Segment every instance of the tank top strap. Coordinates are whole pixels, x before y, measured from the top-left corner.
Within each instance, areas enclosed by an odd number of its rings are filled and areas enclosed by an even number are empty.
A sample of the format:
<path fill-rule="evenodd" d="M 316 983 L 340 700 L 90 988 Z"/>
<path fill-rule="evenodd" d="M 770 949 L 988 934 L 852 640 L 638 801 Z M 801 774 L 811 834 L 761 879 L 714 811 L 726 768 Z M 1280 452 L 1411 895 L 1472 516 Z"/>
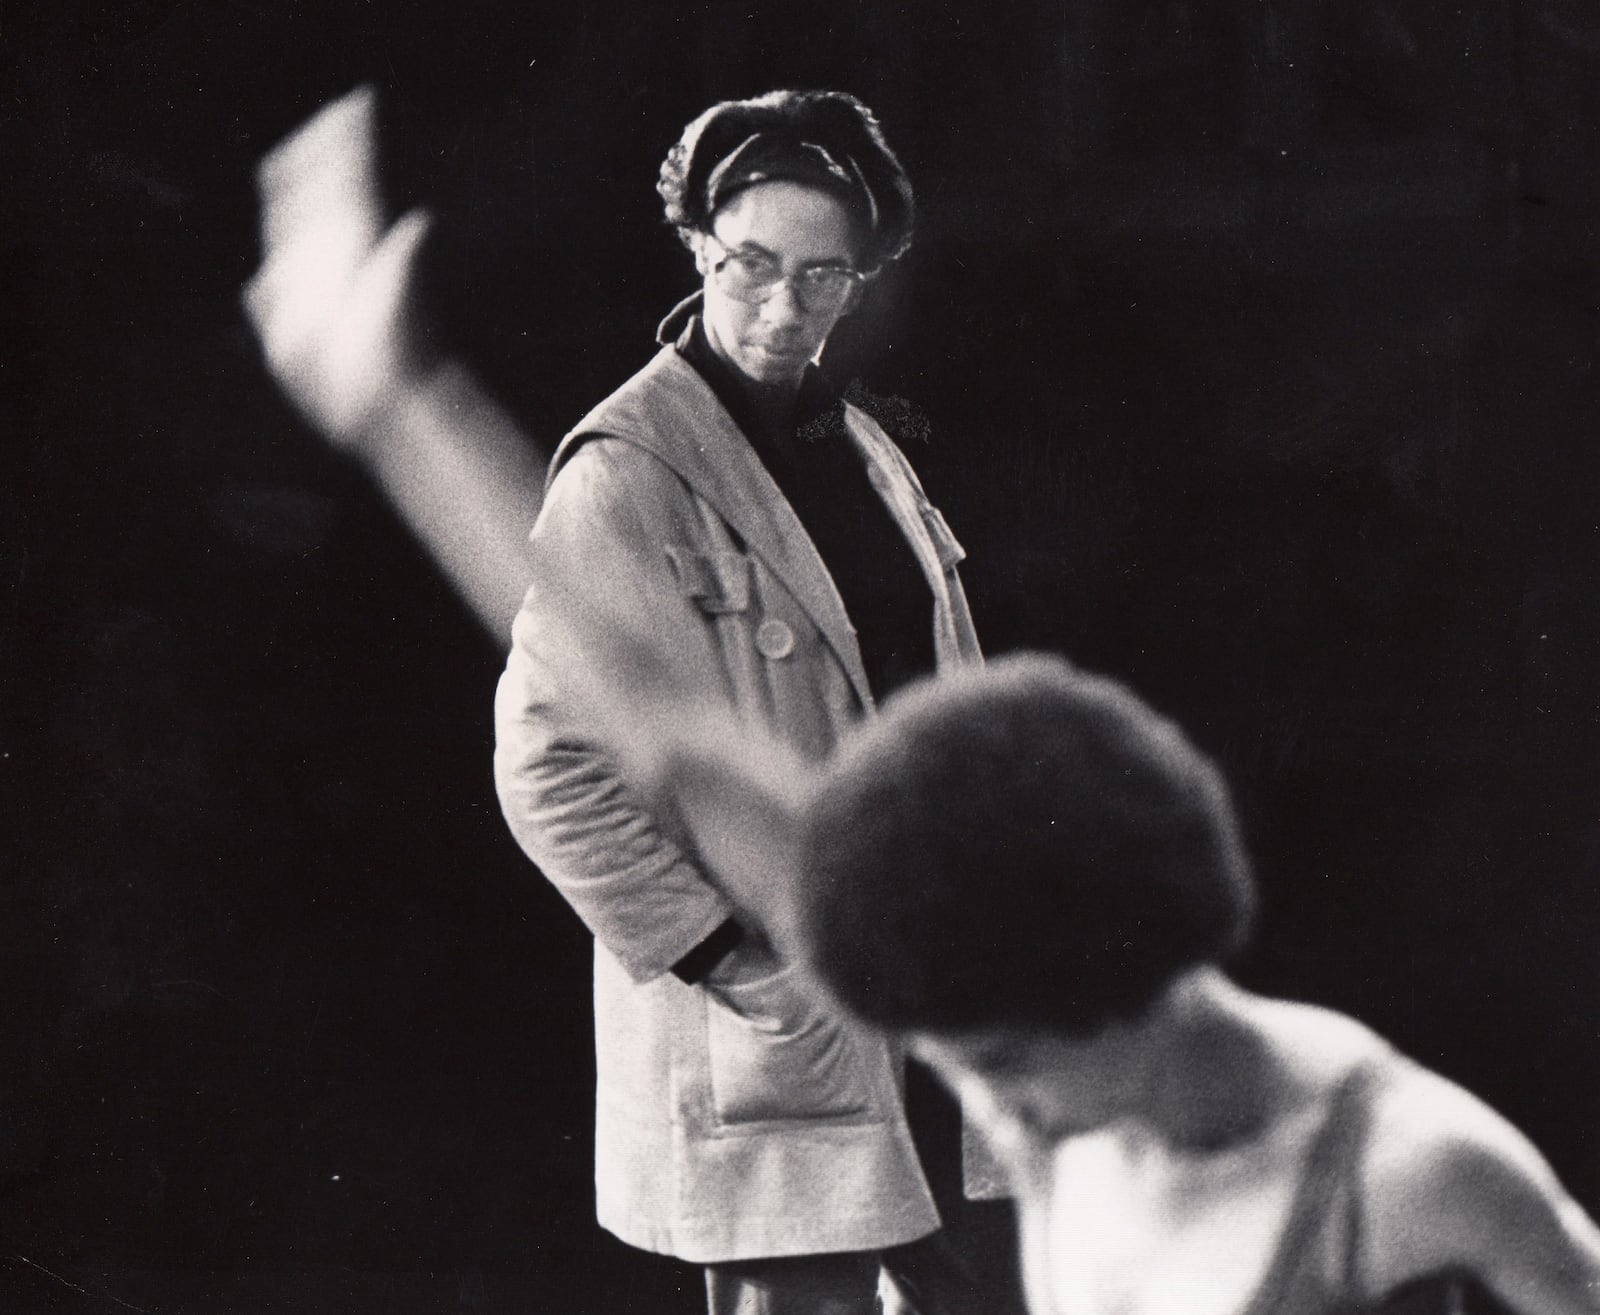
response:
<path fill-rule="evenodd" d="M 1361 1176 L 1374 1110 L 1373 1094 L 1377 1081 L 1377 1067 L 1381 1060 L 1375 1057 L 1359 1062 L 1342 1084 L 1339 1098 L 1343 1109 L 1334 1111 L 1343 1121 L 1338 1131 L 1340 1142 L 1330 1175 L 1338 1178 L 1344 1195 L 1343 1206 L 1344 1233 L 1340 1279 L 1347 1289 L 1353 1286 L 1361 1272 L 1366 1236 L 1366 1205 L 1362 1189 Z"/>
<path fill-rule="evenodd" d="M 1359 1261 L 1361 1211 L 1358 1175 L 1370 1120 L 1371 1061 L 1361 1061 L 1342 1078 L 1330 1097 L 1327 1113 L 1310 1147 L 1279 1243 L 1265 1277 L 1244 1315 L 1311 1315 L 1338 1310 Z"/>

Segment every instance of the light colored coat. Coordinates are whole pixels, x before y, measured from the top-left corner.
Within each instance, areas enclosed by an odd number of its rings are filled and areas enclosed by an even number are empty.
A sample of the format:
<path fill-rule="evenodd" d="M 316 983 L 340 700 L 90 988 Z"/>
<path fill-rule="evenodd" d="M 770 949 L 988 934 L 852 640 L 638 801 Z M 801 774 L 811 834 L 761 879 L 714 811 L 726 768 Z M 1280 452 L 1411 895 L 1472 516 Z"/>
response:
<path fill-rule="evenodd" d="M 902 1111 L 898 1057 L 883 1039 L 821 1010 L 779 975 L 755 989 L 765 999 L 747 1015 L 668 970 L 734 911 L 673 839 L 671 823 L 631 792 L 600 745 L 599 718 L 585 713 L 597 677 L 648 682 L 663 672 L 674 696 L 730 704 L 740 717 L 755 718 L 808 758 L 824 758 L 840 734 L 874 707 L 854 630 L 814 544 L 754 451 L 699 374 L 670 346 L 572 431 L 554 457 L 545 504 L 532 534 L 533 584 L 514 627 L 514 644 L 496 699 L 496 780 L 505 814 L 523 849 L 555 884 L 596 936 L 597 1182 L 599 1223 L 635 1246 L 699 1263 L 876 1248 L 917 1239 L 938 1226 Z M 956 567 L 963 554 L 901 453 L 864 412 L 847 407 L 846 429 L 930 584 L 930 614 L 940 668 L 980 659 Z M 599 636 L 576 658 L 565 617 L 574 599 L 603 599 Z M 589 696 L 569 674 L 574 660 L 585 664 Z"/>

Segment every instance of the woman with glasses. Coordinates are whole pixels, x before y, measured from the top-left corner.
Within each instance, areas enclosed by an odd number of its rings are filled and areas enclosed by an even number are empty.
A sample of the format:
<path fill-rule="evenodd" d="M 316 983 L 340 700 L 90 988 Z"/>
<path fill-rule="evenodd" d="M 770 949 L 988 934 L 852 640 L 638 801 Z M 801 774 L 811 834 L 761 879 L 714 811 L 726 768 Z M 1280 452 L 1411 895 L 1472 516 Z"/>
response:
<path fill-rule="evenodd" d="M 643 704 L 712 703 L 815 761 L 887 694 L 915 678 L 978 661 L 979 651 L 955 566 L 964 555 L 890 435 L 866 412 L 842 398 L 815 365 L 831 333 L 877 272 L 910 244 L 913 191 L 870 110 L 845 93 L 782 92 L 714 106 L 689 124 L 660 171 L 666 215 L 693 256 L 701 287 L 664 320 L 655 357 L 575 427 L 556 452 L 531 544 L 531 581 L 497 697 L 496 781 L 514 835 L 594 933 L 598 1092 L 596 1180 L 600 1223 L 630 1244 L 705 1265 L 712 1313 L 870 1315 L 885 1262 L 898 1277 L 883 1292 L 928 1312 L 997 1308 L 995 1294 L 970 1290 L 970 1273 L 886 1251 L 931 1235 L 940 1222 L 904 1113 L 899 1063 L 884 1040 L 819 1006 L 742 911 L 708 880 L 669 812 L 632 794 L 605 749 L 607 703 L 632 707 L 628 686 L 650 691 Z"/>

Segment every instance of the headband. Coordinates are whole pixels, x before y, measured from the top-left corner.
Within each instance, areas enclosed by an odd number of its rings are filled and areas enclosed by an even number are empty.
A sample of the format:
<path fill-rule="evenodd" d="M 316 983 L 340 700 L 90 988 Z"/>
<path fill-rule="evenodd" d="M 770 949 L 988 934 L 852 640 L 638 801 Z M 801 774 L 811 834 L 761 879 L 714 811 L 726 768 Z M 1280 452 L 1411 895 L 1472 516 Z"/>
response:
<path fill-rule="evenodd" d="M 705 183 L 706 213 L 708 217 L 744 188 L 766 181 L 787 181 L 820 188 L 860 205 L 865 212 L 869 231 L 876 233 L 880 219 L 876 198 L 852 155 L 844 154 L 843 162 L 821 145 L 788 132 L 768 131 L 751 134 L 713 168 Z"/>

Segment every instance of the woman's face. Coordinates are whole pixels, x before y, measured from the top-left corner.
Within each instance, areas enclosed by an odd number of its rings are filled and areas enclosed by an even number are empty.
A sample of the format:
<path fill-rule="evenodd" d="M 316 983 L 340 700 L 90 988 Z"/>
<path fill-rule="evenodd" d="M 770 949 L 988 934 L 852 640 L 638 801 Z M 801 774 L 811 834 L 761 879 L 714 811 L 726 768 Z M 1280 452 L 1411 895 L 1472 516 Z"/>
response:
<path fill-rule="evenodd" d="M 847 207 L 835 197 L 811 187 L 786 181 L 756 183 L 735 194 L 713 217 L 710 235 L 698 235 L 694 244 L 697 266 L 704 277 L 704 326 L 714 351 L 753 382 L 769 386 L 796 386 L 808 364 L 818 356 L 837 322 L 852 308 L 858 298 L 854 287 L 843 297 L 803 293 L 795 279 L 809 271 L 854 272 L 858 258 L 854 223 Z M 728 261 L 740 263 L 739 275 L 755 268 L 783 277 L 757 300 L 729 276 Z"/>
<path fill-rule="evenodd" d="M 1049 1142 L 1089 1132 L 1140 1112 L 1153 1042 L 1139 1022 L 1111 1024 L 1091 1037 L 1077 1038 L 1040 1030 L 1013 1028 L 913 1034 L 912 1051 L 935 1069 L 981 1126 L 1004 1134 L 1009 1130 Z"/>

